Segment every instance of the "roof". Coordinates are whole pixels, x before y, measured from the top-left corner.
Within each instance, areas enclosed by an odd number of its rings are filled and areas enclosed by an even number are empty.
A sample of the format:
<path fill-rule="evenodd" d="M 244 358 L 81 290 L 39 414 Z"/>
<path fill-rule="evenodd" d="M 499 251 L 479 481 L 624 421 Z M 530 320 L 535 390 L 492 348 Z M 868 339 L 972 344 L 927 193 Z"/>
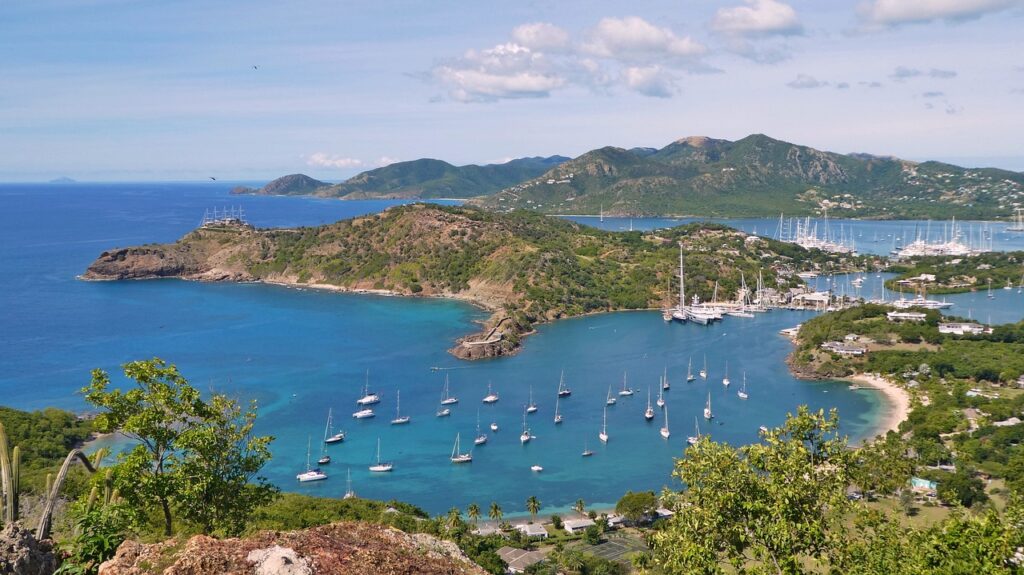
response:
<path fill-rule="evenodd" d="M 548 532 L 541 524 L 526 523 L 528 524 L 522 524 L 516 525 L 516 529 L 522 531 L 526 536 L 531 537 L 535 536 L 544 537 L 548 537 Z"/>
<path fill-rule="evenodd" d="M 563 520 L 563 524 L 564 528 L 571 531 L 586 528 L 595 525 L 594 521 L 588 518 L 584 518 L 580 519 L 567 519 Z"/>
<path fill-rule="evenodd" d="M 528 567 L 543 560 L 547 554 L 541 551 L 527 551 L 506 546 L 498 549 L 497 553 L 501 559 L 507 563 L 510 572 L 522 572 Z"/>

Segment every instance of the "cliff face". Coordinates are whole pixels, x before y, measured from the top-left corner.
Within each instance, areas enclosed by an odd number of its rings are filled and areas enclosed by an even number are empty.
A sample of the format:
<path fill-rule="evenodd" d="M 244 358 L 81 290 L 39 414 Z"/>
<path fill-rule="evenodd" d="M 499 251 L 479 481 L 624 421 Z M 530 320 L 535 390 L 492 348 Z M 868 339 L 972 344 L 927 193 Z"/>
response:
<path fill-rule="evenodd" d="M 264 532 L 251 537 L 218 540 L 205 536 L 195 536 L 183 544 L 175 540 L 154 544 L 145 544 L 129 541 L 121 545 L 114 558 L 101 565 L 99 575 L 364 575 L 374 573 L 401 575 L 485 575 L 485 571 L 473 563 L 452 543 L 439 540 L 429 535 L 405 533 L 388 527 L 354 522 L 340 522 L 306 530 L 282 533 Z"/>

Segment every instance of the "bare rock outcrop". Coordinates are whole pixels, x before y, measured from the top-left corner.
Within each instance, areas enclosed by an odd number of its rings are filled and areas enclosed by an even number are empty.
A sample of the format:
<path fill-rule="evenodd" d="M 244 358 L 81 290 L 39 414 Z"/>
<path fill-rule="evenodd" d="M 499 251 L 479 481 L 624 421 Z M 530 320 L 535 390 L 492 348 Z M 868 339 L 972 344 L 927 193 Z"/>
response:
<path fill-rule="evenodd" d="M 153 544 L 145 544 L 129 541 L 122 544 L 114 558 L 100 566 L 99 575 L 355 575 L 378 574 L 403 575 L 484 575 L 485 571 L 470 561 L 454 544 L 421 534 L 408 534 L 388 527 L 355 522 L 340 522 L 306 530 L 290 532 L 263 532 L 251 537 L 219 540 L 204 536 L 195 536 L 184 543 L 174 540 Z"/>
<path fill-rule="evenodd" d="M 15 524 L 4 526 L 0 534 L 0 574 L 7 575 L 51 575 L 57 567 L 51 540 L 37 541 L 30 531 Z"/>

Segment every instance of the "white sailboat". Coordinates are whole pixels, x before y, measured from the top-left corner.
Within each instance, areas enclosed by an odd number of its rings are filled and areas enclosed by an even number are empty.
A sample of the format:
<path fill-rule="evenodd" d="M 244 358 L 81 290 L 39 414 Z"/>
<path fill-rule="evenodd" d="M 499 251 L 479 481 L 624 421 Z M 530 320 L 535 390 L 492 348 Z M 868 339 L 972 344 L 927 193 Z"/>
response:
<path fill-rule="evenodd" d="M 373 405 L 380 402 L 379 396 L 375 393 L 369 391 L 368 382 L 369 370 L 366 371 L 366 381 L 365 383 L 362 397 L 355 402 L 361 406 Z"/>
<path fill-rule="evenodd" d="M 609 386 L 608 390 L 608 394 L 606 400 L 606 405 L 609 406 L 614 405 L 617 401 L 617 399 L 612 395 L 611 391 L 611 387 Z"/>
<path fill-rule="evenodd" d="M 688 383 L 693 382 L 696 378 L 692 371 L 692 356 L 688 359 L 688 364 L 686 380 Z"/>
<path fill-rule="evenodd" d="M 582 457 L 589 457 L 593 455 L 594 453 L 593 451 L 589 449 L 586 439 L 584 449 L 581 454 Z"/>
<path fill-rule="evenodd" d="M 352 417 L 358 419 L 372 418 L 376 416 L 372 408 L 364 408 L 364 409 L 357 411 L 352 414 Z"/>
<path fill-rule="evenodd" d="M 476 435 L 474 441 L 474 445 L 481 445 L 486 443 L 488 439 L 487 435 L 481 432 L 480 427 L 480 415 L 478 410 L 477 424 L 476 429 Z"/>
<path fill-rule="evenodd" d="M 390 421 L 392 425 L 408 424 L 411 420 L 410 415 L 402 416 L 400 413 L 400 390 L 396 392 L 396 417 Z"/>
<path fill-rule="evenodd" d="M 703 412 L 705 419 L 710 420 L 713 418 L 713 413 L 711 407 L 711 396 L 709 391 L 706 405 Z"/>
<path fill-rule="evenodd" d="M 539 409 L 533 401 L 532 384 L 529 389 L 529 402 L 526 409 L 526 413 L 534 413 Z"/>
<path fill-rule="evenodd" d="M 746 382 L 745 371 L 743 372 L 742 389 L 737 392 L 737 396 L 741 399 L 746 400 L 749 396 L 746 390 Z"/>
<path fill-rule="evenodd" d="M 695 445 L 699 442 L 701 435 L 699 429 L 699 423 L 697 418 L 695 416 L 695 435 L 687 437 L 687 443 L 690 445 Z"/>
<path fill-rule="evenodd" d="M 381 458 L 380 437 L 377 441 L 376 463 L 369 466 L 369 471 L 374 472 L 389 472 L 393 470 L 393 464 L 390 462 L 383 462 Z"/>
<path fill-rule="evenodd" d="M 497 423 L 496 422 L 492 422 L 489 427 L 492 432 L 497 432 L 499 429 L 499 427 Z"/>
<path fill-rule="evenodd" d="M 609 436 L 607 432 L 607 407 L 605 407 L 604 412 L 603 422 L 601 431 L 599 434 L 599 438 L 602 443 L 607 443 L 609 439 Z"/>
<path fill-rule="evenodd" d="M 653 420 L 655 413 L 653 408 L 651 404 L 651 391 L 649 386 L 648 392 L 647 405 L 646 409 L 644 413 L 644 418 L 648 421 Z"/>
<path fill-rule="evenodd" d="M 441 405 L 452 405 L 458 403 L 458 398 L 453 396 L 449 396 L 449 378 L 446 372 L 443 394 L 442 398 L 440 402 Z"/>
<path fill-rule="evenodd" d="M 557 393 L 557 397 L 567 397 L 571 395 L 572 391 L 564 383 L 564 370 L 562 370 L 560 377 L 559 385 Z"/>
<path fill-rule="evenodd" d="M 699 371 L 699 375 L 702 379 L 706 380 L 708 375 L 707 366 L 707 362 L 706 353 L 704 356 L 704 367 Z"/>
<path fill-rule="evenodd" d="M 664 398 L 663 396 L 663 392 L 660 391 L 656 403 L 659 408 L 664 408 L 666 403 Z"/>
<path fill-rule="evenodd" d="M 489 381 L 488 386 L 488 393 L 482 400 L 483 403 L 491 404 L 496 403 L 499 399 L 499 395 L 492 391 L 491 383 Z"/>
<path fill-rule="evenodd" d="M 329 408 L 329 412 L 327 422 L 324 442 L 328 444 L 338 443 L 344 441 L 345 437 L 345 432 L 343 431 L 336 433 L 332 433 L 333 429 L 333 419 L 332 408 Z"/>
<path fill-rule="evenodd" d="M 667 375 L 667 366 L 665 366 L 663 370 L 662 380 L 661 385 L 662 390 L 666 391 L 670 390 L 671 385 L 669 379 Z"/>
<path fill-rule="evenodd" d="M 447 417 L 451 415 L 451 409 L 446 407 L 443 407 L 436 412 L 436 416 L 439 417 Z"/>
<path fill-rule="evenodd" d="M 556 402 L 554 418 L 554 424 L 561 424 L 563 421 L 563 417 L 560 412 L 559 407 L 560 397 L 556 397 Z"/>
<path fill-rule="evenodd" d="M 627 387 L 627 373 L 624 371 L 622 387 L 618 393 L 619 396 L 631 396 L 635 393 L 631 388 Z"/>
<path fill-rule="evenodd" d="M 542 472 L 544 469 L 541 465 L 537 464 L 531 466 L 531 471 L 536 472 Z"/>
<path fill-rule="evenodd" d="M 343 499 L 352 499 L 356 497 L 356 493 L 354 491 L 352 487 L 351 475 L 351 471 L 349 467 L 347 474 L 346 491 L 344 495 L 343 494 Z"/>
<path fill-rule="evenodd" d="M 728 375 L 728 363 L 726 360 L 725 369 L 725 374 L 722 380 L 722 384 L 727 387 L 731 384 L 731 381 Z"/>
<path fill-rule="evenodd" d="M 670 435 L 668 420 L 668 412 L 667 407 L 664 411 L 664 426 L 660 430 L 660 435 L 665 439 L 669 439 Z"/>
<path fill-rule="evenodd" d="M 522 432 L 520 438 L 522 444 L 529 442 L 532 438 L 532 437 L 526 423 L 526 411 L 524 408 L 523 421 Z"/>
<path fill-rule="evenodd" d="M 331 463 L 331 456 L 326 453 L 326 443 L 321 443 L 321 449 L 320 456 L 317 461 L 318 465 L 325 465 Z M 325 428 L 325 438 L 327 431 Z"/>
<path fill-rule="evenodd" d="M 994 295 L 992 289 L 992 279 L 988 277 L 988 296 L 987 294 L 988 299 L 994 299 Z"/>
<path fill-rule="evenodd" d="M 307 447 L 306 471 L 297 475 L 296 477 L 299 482 L 309 482 L 327 479 L 328 476 L 318 468 L 313 468 L 310 463 L 311 445 L 311 438 L 308 438 Z"/>
<path fill-rule="evenodd" d="M 460 441 L 460 434 L 457 433 L 456 439 L 450 459 L 452 463 L 456 464 L 472 462 L 473 457 L 471 452 L 463 453 L 459 453 Z"/>

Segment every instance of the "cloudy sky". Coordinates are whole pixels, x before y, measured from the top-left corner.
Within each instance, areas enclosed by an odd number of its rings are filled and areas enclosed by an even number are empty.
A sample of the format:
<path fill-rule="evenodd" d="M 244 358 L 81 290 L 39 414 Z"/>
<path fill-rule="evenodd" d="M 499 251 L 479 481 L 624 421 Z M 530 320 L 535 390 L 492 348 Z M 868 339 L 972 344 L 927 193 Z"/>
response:
<path fill-rule="evenodd" d="M 836 152 L 862 152 L 1024 169 L 1024 0 L 668 0 L 617 2 L 594 0 L 522 1 L 225 1 L 40 0 L 0 2 L 0 181 L 38 181 L 64 175 L 82 180 L 267 179 L 295 171 L 334 181 L 395 160 L 435 157 L 458 163 L 491 163 L 528 155 L 576 155 L 603 145 L 659 147 L 689 134 L 736 139 L 753 132 Z"/>

